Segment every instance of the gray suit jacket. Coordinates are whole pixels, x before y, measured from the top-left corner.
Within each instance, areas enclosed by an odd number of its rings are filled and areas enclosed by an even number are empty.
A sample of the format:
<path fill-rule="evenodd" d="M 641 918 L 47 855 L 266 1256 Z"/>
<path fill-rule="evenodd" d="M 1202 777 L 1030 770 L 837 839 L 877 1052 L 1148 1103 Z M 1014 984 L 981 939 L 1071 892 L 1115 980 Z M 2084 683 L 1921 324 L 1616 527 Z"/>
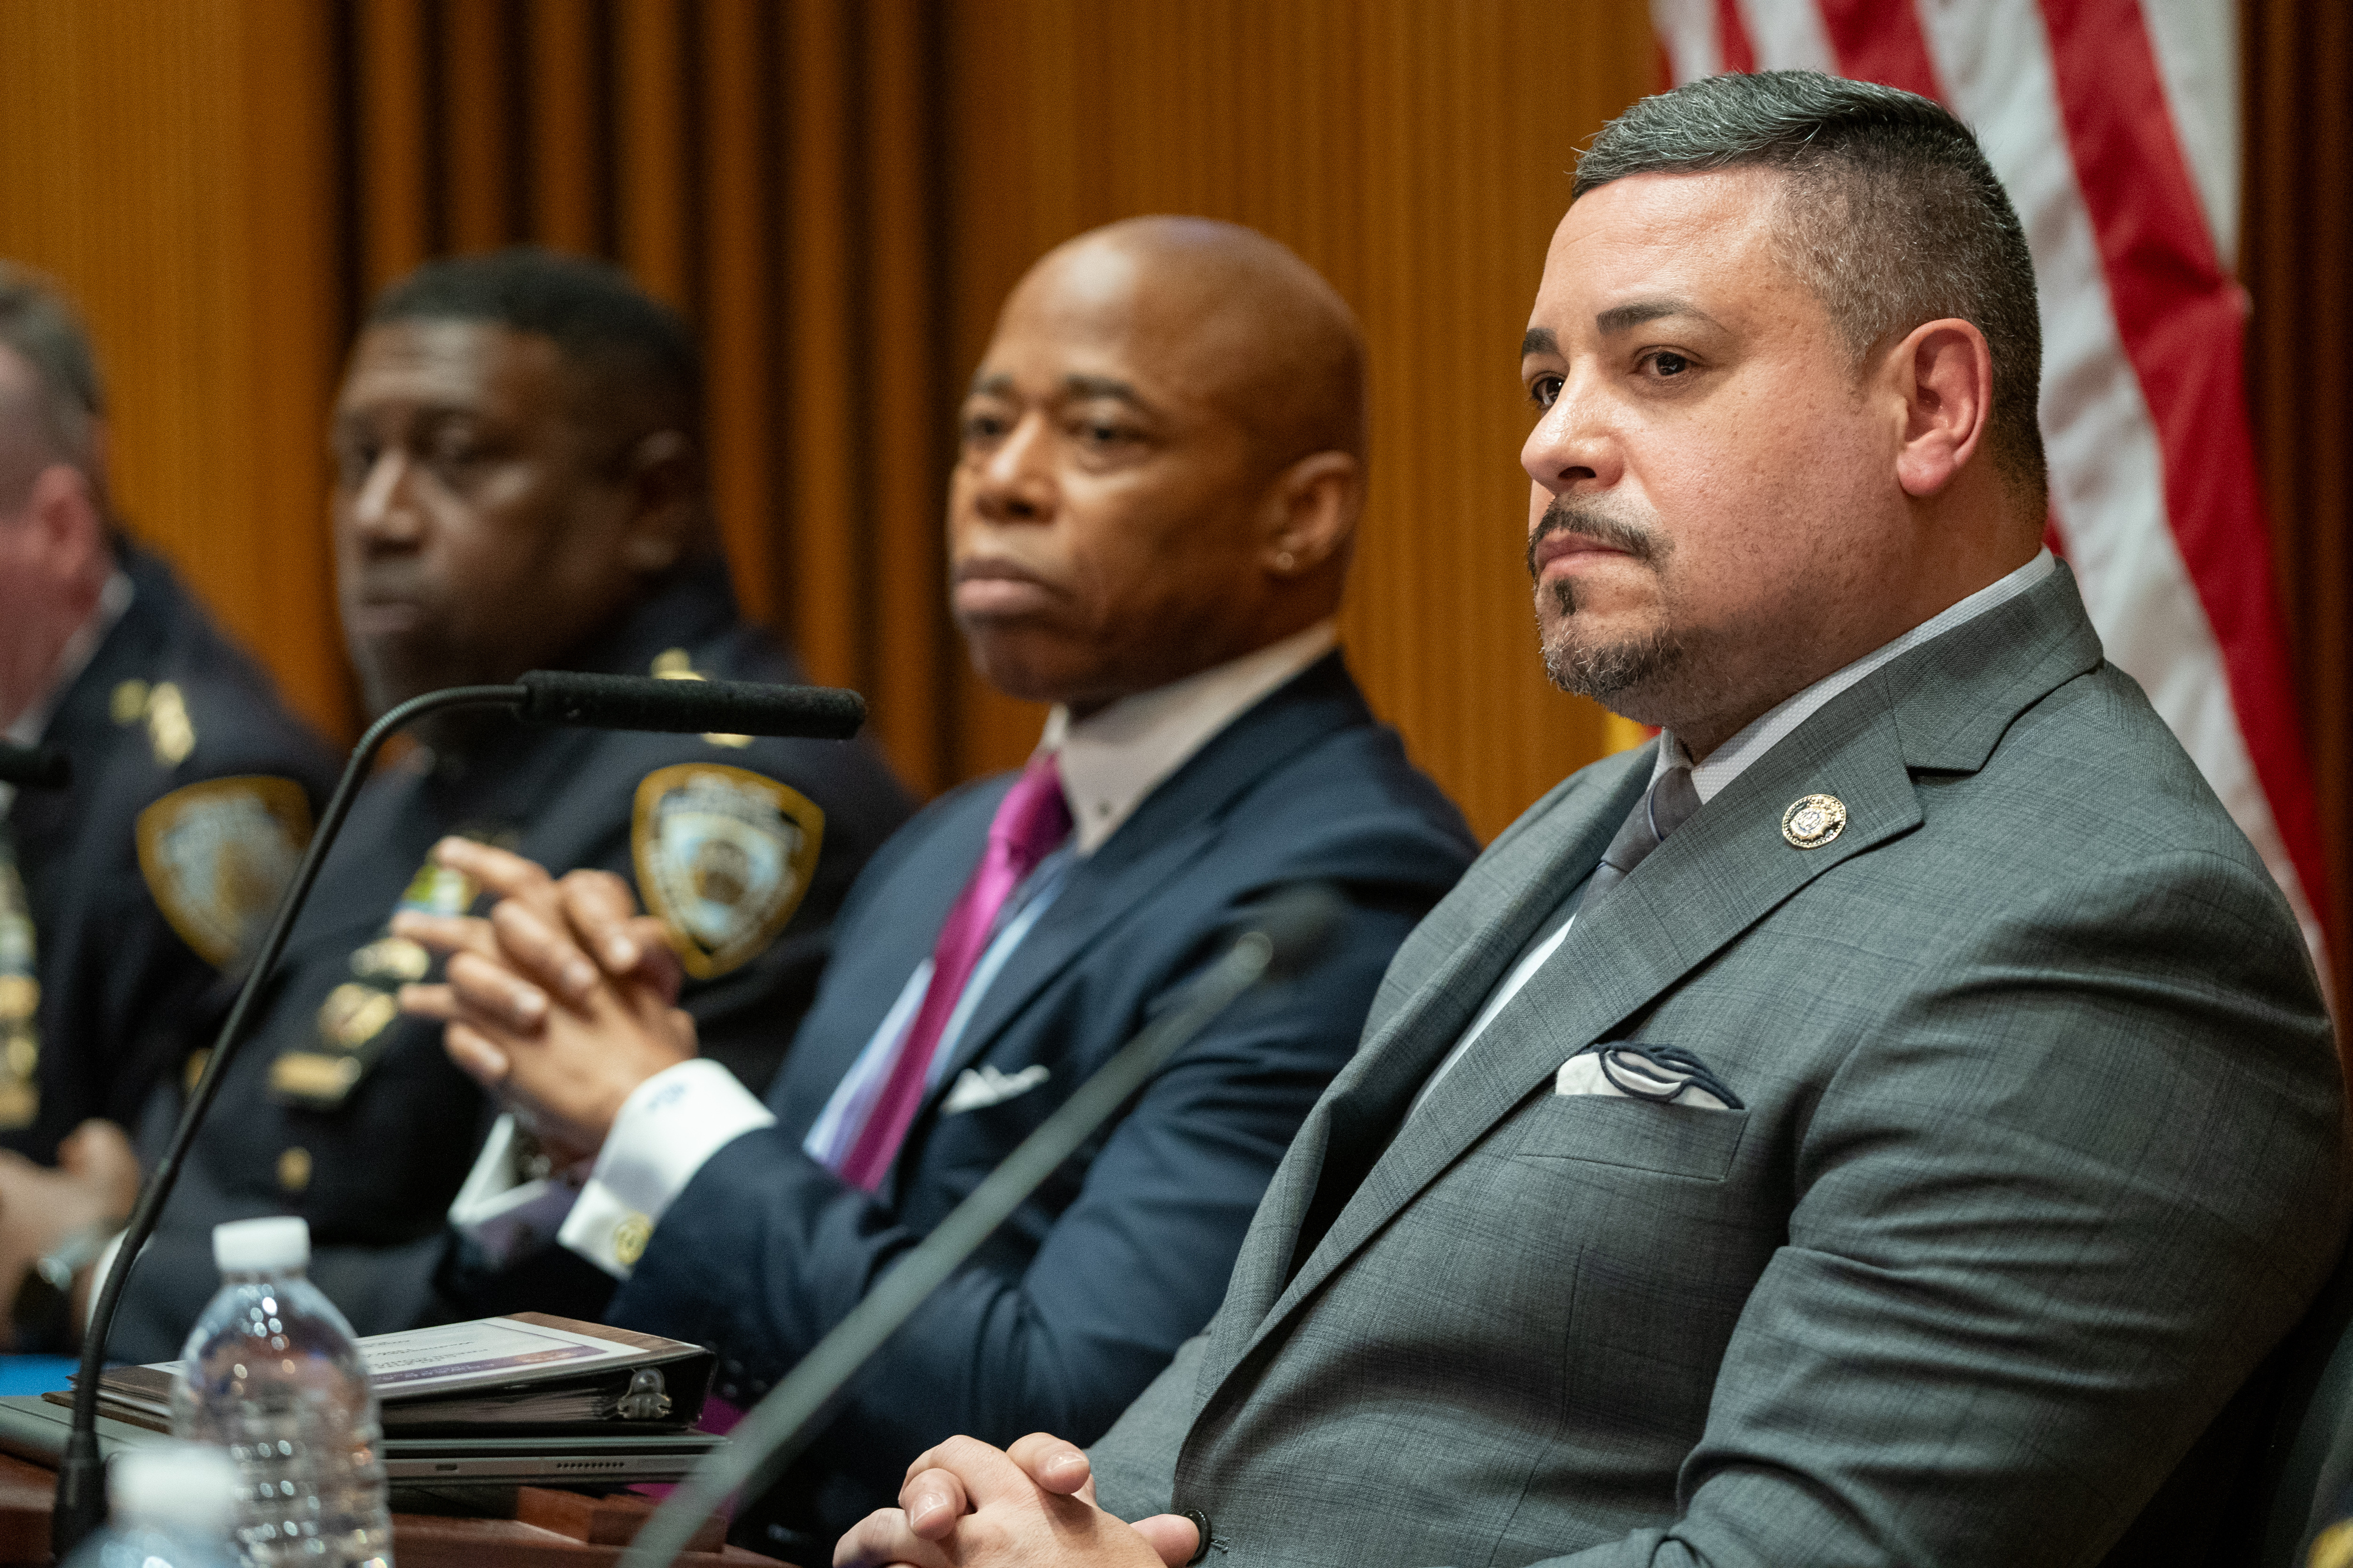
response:
<path fill-rule="evenodd" d="M 1590 914 L 1408 1121 L 1405 1106 L 1532 936 L 1591 868 L 1648 779 L 1648 749 L 1583 769 L 1504 834 L 1398 952 L 1355 1058 L 1309 1116 L 1254 1219 L 1219 1313 L 1094 1451 L 1104 1504 L 1131 1518 L 1174 1506 L 1210 1516 L 1214 1563 L 1405 1564 L 2021 1564 L 2096 1563 L 2315 1292 L 2343 1232 L 2340 1085 L 2329 1029 L 2295 922 L 2263 867 L 2134 683 L 2107 666 L 2067 572 L 1886 666 L 1818 713 L 1720 793 Z M 1556 1070 L 1599 1041 L 1676 1045 L 1697 1055 L 1743 1105 L 1736 1110 L 1556 1091 Z M 1839 796 L 1851 818 L 1835 840 L 1808 850 L 1783 840 L 1784 808 L 1813 791 Z"/>

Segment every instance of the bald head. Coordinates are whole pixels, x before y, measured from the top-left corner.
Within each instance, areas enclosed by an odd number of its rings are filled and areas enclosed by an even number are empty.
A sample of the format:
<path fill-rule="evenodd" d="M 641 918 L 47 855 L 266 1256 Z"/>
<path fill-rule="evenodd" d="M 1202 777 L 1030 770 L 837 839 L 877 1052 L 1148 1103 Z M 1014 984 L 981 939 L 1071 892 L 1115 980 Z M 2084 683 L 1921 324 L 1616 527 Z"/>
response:
<path fill-rule="evenodd" d="M 1244 227 L 1199 218 L 1148 216 L 1094 230 L 1049 253 L 1009 295 L 965 406 L 963 451 L 950 500 L 955 611 L 982 674 L 1013 694 L 1087 707 L 1180 679 L 1300 631 L 1336 610 L 1362 492 L 1366 439 L 1364 348 L 1353 317 L 1333 288 L 1285 247 Z"/>
<path fill-rule="evenodd" d="M 1006 310 L 1041 296 L 1128 317 L 1130 332 L 1166 354 L 1167 366 L 1254 433 L 1269 463 L 1279 466 L 1325 449 L 1366 457 L 1365 351 L 1355 315 L 1330 283 L 1284 246 L 1246 226 L 1201 217 L 1156 216 L 1129 219 L 1091 231 L 1048 253 L 1018 284 Z"/>

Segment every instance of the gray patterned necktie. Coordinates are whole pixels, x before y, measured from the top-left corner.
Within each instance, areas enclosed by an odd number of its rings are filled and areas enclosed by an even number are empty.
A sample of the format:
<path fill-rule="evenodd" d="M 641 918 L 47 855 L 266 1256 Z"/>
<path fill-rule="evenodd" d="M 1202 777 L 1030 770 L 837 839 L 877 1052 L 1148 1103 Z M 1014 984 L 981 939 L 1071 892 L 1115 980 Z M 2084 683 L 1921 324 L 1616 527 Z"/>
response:
<path fill-rule="evenodd" d="M 1588 880 L 1578 909 L 1588 910 L 1614 888 L 1701 806 L 1689 765 L 1677 764 L 1660 775 L 1629 815 Z"/>

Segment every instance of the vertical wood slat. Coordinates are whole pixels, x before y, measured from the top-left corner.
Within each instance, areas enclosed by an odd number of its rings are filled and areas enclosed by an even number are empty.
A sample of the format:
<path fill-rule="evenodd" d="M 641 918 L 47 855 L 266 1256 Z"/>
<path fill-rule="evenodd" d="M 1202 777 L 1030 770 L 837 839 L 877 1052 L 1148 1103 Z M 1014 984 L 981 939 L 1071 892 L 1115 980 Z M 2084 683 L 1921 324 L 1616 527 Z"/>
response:
<path fill-rule="evenodd" d="M 360 100 L 353 110 L 360 127 L 356 178 L 360 187 L 363 292 L 370 294 L 414 267 L 438 247 L 430 174 L 434 139 L 427 109 L 428 52 L 425 0 L 363 0 L 355 14 Z"/>
<path fill-rule="evenodd" d="M 509 145 L 509 101 L 525 79 L 506 57 L 508 35 L 501 0 L 462 0 L 439 6 L 444 140 L 441 153 L 447 222 L 442 226 L 448 249 L 466 251 L 495 247 L 516 237 L 509 200 L 513 162 L 521 150 Z"/>
<path fill-rule="evenodd" d="M 953 658 L 944 623 L 943 479 L 954 371 L 943 374 L 937 358 L 944 334 L 934 278 L 942 237 L 937 230 L 936 159 L 929 132 L 933 37 L 923 0 L 868 0 L 865 16 L 865 137 L 869 189 L 864 251 L 871 267 L 864 352 L 871 366 L 867 409 L 891 437 L 874 445 L 870 468 L 872 548 L 868 613 L 885 634 L 874 640 L 871 676 L 875 731 L 900 766 L 919 781 L 945 780 L 942 702 Z"/>
<path fill-rule="evenodd" d="M 606 220 L 598 193 L 604 153 L 599 97 L 600 22 L 594 0 L 533 0 L 528 20 L 530 133 L 527 173 L 531 235 L 542 244 L 576 252 L 596 252 L 605 244 Z"/>
<path fill-rule="evenodd" d="M 702 327 L 706 351 L 706 411 L 713 498 L 745 613 L 766 621 L 776 609 L 773 577 L 774 327 L 769 310 L 773 275 L 771 194 L 764 151 L 767 130 L 765 0 L 708 0 L 701 9 L 703 180 L 706 188 Z"/>
<path fill-rule="evenodd" d="M 688 190 L 692 174 L 688 160 L 685 27 L 680 0 L 619 0 L 616 9 L 617 241 L 620 259 L 648 289 L 683 310 L 693 304 Z"/>
<path fill-rule="evenodd" d="M 787 626 L 815 680 L 862 686 L 868 677 L 860 637 L 859 465 L 863 421 L 852 395 L 861 342 L 852 321 L 858 293 L 852 257 L 853 157 L 850 6 L 858 0 L 794 0 L 785 8 L 776 67 L 783 82 L 784 199 L 776 222 L 784 250 L 779 290 L 793 307 L 785 337 L 785 448 L 791 454 L 781 498 Z"/>

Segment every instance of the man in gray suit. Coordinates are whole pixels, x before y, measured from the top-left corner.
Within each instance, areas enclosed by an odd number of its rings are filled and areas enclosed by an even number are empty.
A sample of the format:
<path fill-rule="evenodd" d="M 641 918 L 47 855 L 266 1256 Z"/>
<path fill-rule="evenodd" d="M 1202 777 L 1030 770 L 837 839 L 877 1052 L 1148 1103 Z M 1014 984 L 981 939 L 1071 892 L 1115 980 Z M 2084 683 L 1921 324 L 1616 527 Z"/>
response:
<path fill-rule="evenodd" d="M 1307 1120 L 1258 1212 L 1219 1314 L 1088 1458 L 1043 1435 L 1003 1453 L 962 1438 L 917 1460 L 901 1501 L 843 1540 L 837 1564 L 1179 1563 L 1200 1552 L 1280 1564 L 2014 1564 L 2098 1562 L 2158 1495 L 2221 1482 L 2182 1458 L 2312 1296 L 2342 1235 L 2341 1093 L 2327 1019 L 2286 903 L 2135 683 L 2105 662 L 2068 572 L 2039 547 L 2045 510 L 2033 280 L 2017 216 L 1966 129 L 1933 103 L 1886 89 L 1790 74 L 1714 79 L 1641 103 L 1597 139 L 1554 242 L 1524 346 L 1523 378 L 1535 405 L 1529 559 L 1546 663 L 1557 682 L 1665 730 L 1659 742 L 1575 774 L 1501 837 L 1397 955 L 1354 1060 Z"/>

